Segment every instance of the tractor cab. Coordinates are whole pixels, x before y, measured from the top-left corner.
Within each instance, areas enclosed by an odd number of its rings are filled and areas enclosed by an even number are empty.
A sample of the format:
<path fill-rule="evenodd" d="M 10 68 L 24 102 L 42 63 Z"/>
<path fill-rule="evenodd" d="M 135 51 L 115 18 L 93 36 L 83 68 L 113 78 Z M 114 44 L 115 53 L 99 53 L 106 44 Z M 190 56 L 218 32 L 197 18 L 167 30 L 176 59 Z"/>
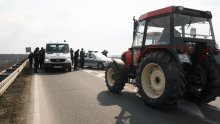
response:
<path fill-rule="evenodd" d="M 177 48 L 188 49 L 187 47 L 197 44 L 202 44 L 199 46 L 208 47 L 214 49 L 215 47 L 215 39 L 211 21 L 212 15 L 210 11 L 202 11 L 190 9 L 179 6 L 171 6 L 161 9 L 157 10 L 141 15 L 139 19 L 134 21 L 133 42 L 131 47 L 127 53 L 127 55 L 123 55 L 123 61 L 127 64 L 133 64 L 130 66 L 137 66 L 144 54 L 151 49 L 165 49 L 173 47 Z"/>

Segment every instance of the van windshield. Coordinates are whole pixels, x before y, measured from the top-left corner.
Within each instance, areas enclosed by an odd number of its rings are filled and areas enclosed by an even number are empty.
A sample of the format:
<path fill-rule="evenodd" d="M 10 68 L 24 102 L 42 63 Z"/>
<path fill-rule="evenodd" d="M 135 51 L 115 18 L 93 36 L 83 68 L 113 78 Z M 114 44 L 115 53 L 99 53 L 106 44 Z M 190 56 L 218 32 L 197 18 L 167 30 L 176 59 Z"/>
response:
<path fill-rule="evenodd" d="M 46 52 L 49 53 L 68 53 L 69 52 L 69 48 L 68 44 L 47 44 L 46 48 Z"/>

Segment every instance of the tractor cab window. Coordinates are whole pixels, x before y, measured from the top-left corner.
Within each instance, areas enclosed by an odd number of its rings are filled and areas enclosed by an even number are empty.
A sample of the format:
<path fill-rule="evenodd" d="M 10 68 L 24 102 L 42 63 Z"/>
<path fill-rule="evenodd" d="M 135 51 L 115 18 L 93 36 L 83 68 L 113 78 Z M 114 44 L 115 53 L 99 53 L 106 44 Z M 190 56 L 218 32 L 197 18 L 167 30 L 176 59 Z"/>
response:
<path fill-rule="evenodd" d="M 147 33 L 145 43 L 145 45 L 149 45 L 153 44 L 156 45 L 154 44 L 164 45 L 169 44 L 170 40 L 170 16 L 166 16 L 162 17 L 154 19 L 148 21 L 147 26 L 148 26 L 147 29 Z"/>
<path fill-rule="evenodd" d="M 135 47 L 141 47 L 142 46 L 143 38 L 145 23 L 145 21 L 141 21 L 143 22 L 140 22 L 137 28 L 137 30 L 134 41 L 132 46 Z"/>
<path fill-rule="evenodd" d="M 179 14 L 175 14 L 174 17 L 174 24 L 175 28 L 174 29 L 175 32 L 174 36 L 177 37 L 193 38 L 202 39 L 213 39 L 213 35 L 212 35 L 210 23 L 210 19 L 198 17 L 191 16 Z M 177 32 L 179 33 L 176 33 Z"/>

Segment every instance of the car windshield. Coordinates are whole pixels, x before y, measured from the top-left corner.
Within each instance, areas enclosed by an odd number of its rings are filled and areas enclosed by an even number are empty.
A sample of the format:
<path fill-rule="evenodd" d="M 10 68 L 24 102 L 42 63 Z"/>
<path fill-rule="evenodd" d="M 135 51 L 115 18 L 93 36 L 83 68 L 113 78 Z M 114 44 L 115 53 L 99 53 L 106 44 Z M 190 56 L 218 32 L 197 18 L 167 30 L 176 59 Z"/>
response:
<path fill-rule="evenodd" d="M 197 17 L 185 15 L 179 14 L 175 14 L 174 17 L 174 36 L 177 37 L 193 38 L 200 39 L 213 39 L 213 36 L 211 32 L 210 19 L 206 18 Z"/>
<path fill-rule="evenodd" d="M 46 48 L 46 52 L 53 53 L 68 53 L 69 52 L 69 48 L 68 44 L 47 44 Z"/>

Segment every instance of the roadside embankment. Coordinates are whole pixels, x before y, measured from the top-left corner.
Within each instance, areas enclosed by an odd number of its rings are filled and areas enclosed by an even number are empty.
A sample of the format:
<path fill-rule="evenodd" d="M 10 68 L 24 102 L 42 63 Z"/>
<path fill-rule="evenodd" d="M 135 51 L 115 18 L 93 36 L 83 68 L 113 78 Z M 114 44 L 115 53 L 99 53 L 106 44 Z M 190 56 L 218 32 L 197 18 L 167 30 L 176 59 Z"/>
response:
<path fill-rule="evenodd" d="M 25 68 L 23 70 L 19 75 L 9 87 L 1 97 L 0 95 L 0 123 L 3 124 L 9 124 L 13 123 L 20 124 L 24 124 L 27 116 L 26 115 L 27 108 L 28 104 L 30 101 L 31 80 L 33 72 L 32 69 L 28 69 L 28 63 Z"/>

